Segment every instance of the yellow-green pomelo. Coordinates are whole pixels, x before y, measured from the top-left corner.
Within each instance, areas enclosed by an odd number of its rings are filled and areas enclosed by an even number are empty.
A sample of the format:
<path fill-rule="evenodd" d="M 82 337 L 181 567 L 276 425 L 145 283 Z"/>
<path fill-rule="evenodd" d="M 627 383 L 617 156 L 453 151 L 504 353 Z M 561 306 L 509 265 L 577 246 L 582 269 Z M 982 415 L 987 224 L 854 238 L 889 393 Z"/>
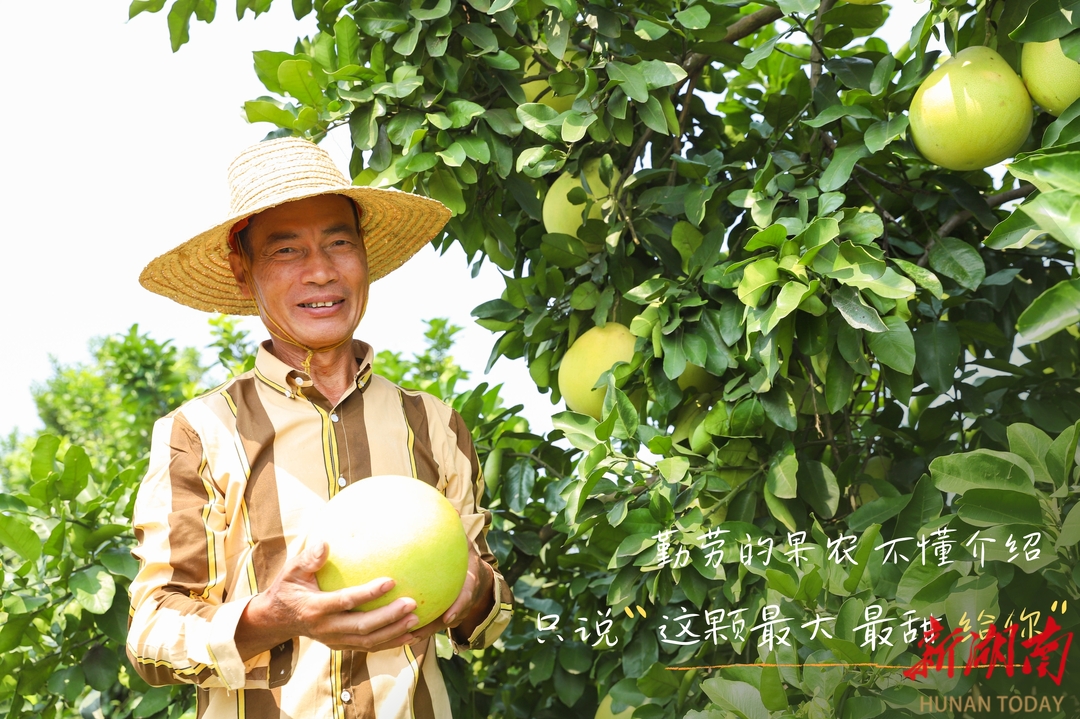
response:
<path fill-rule="evenodd" d="M 361 585 L 381 577 L 390 577 L 397 583 L 390 592 L 357 608 L 366 612 L 385 605 L 399 597 L 410 597 L 418 603 L 415 613 L 422 627 L 446 612 L 460 594 L 468 569 L 468 542 L 459 514 L 443 494 L 423 481 L 409 477 L 385 475 L 364 479 L 342 490 L 325 505 L 315 522 L 308 541 L 325 541 L 329 549 L 326 563 L 315 575 L 321 590 L 329 591 Z"/>
<path fill-rule="evenodd" d="M 716 388 L 719 384 L 719 380 L 702 367 L 688 362 L 683 372 L 677 380 L 678 386 L 684 391 L 689 388 L 694 388 L 700 392 L 708 392 Z"/>
<path fill-rule="evenodd" d="M 608 693 L 600 703 L 596 713 L 594 719 L 631 719 L 631 718 L 636 707 L 628 707 L 618 713 L 614 713 L 612 709 L 612 697 Z"/>
<path fill-rule="evenodd" d="M 923 81 L 912 100 L 909 115 L 912 140 L 926 159 L 945 168 L 962 171 L 980 169 L 1004 160 L 1017 152 L 1028 136 L 1033 118 L 1031 101 L 1022 81 L 1000 55 L 988 47 L 974 46 L 963 50 L 936 69 Z"/>
<path fill-rule="evenodd" d="M 549 84 L 543 79 L 521 84 L 527 102 L 538 102 L 546 105 L 560 113 L 570 110 L 576 98 L 572 95 L 557 96 L 549 88 Z M 545 71 L 533 58 L 525 64 L 524 77 L 529 77 L 541 74 Z"/>
<path fill-rule="evenodd" d="M 1048 42 L 1040 43 L 1036 42 L 1024 44 L 1021 57 L 1021 71 L 1024 82 L 1031 97 L 1036 103 L 1054 116 L 1058 116 L 1070 105 L 1080 97 L 1080 64 L 1065 55 L 1061 50 L 1059 40 L 1055 39 Z"/>
<path fill-rule="evenodd" d="M 573 411 L 589 415 L 600 421 L 606 392 L 606 388 L 592 389 L 602 374 L 618 362 L 629 362 L 633 360 L 636 338 L 625 325 L 609 321 L 604 327 L 595 327 L 582 334 L 566 352 L 558 371 L 558 386 L 568 408 Z"/>
<path fill-rule="evenodd" d="M 573 175 L 565 171 L 556 180 L 549 189 L 544 199 L 542 210 L 542 218 L 547 233 L 559 233 L 575 236 L 584 223 L 583 214 L 586 207 L 582 204 L 572 204 L 569 199 L 569 193 L 576 188 L 584 188 L 579 175 Z M 602 219 L 601 204 L 610 194 L 610 189 L 601 181 L 599 172 L 600 162 L 596 157 L 583 163 L 582 169 L 589 188 L 587 195 L 593 202 L 588 213 L 588 219 Z"/>

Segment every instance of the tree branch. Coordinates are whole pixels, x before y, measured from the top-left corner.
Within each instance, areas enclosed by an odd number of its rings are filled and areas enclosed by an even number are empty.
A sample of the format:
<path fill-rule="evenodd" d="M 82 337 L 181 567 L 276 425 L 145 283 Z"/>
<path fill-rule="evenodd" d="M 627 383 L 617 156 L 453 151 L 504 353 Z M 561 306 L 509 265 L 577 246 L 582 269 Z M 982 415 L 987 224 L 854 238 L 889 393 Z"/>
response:
<path fill-rule="evenodd" d="M 996 208 L 1008 202 L 1026 197 L 1036 189 L 1033 185 L 1027 184 L 986 198 L 986 202 L 991 209 Z M 954 230 L 973 216 L 971 212 L 965 210 L 956 213 L 943 223 L 938 230 L 938 236 L 944 237 L 949 235 Z"/>
<path fill-rule="evenodd" d="M 743 17 L 728 27 L 723 42 L 734 43 L 752 34 L 761 28 L 783 17 L 783 13 L 779 9 L 771 7 L 765 7 L 749 15 Z M 692 53 L 683 61 L 683 69 L 687 72 L 688 76 L 692 76 L 706 66 L 711 61 L 711 56 L 698 53 Z M 684 79 L 677 88 L 688 80 Z"/>
<path fill-rule="evenodd" d="M 825 24 L 822 20 L 823 15 L 831 9 L 836 0 L 822 0 L 816 15 L 815 24 L 812 36 L 810 88 L 816 88 L 820 80 L 824 59 L 824 55 L 821 44 L 824 36 Z"/>

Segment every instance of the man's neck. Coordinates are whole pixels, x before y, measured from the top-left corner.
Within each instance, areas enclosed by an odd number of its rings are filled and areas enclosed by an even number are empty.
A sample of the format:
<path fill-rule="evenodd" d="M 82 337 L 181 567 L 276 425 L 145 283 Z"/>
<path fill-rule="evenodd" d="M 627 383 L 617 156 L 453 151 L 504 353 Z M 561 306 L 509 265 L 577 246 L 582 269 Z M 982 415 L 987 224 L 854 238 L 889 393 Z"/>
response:
<path fill-rule="evenodd" d="M 339 347 L 322 352 L 316 352 L 312 355 L 310 363 L 310 377 L 315 387 L 332 405 L 336 405 L 354 383 L 359 367 L 353 351 L 353 342 L 347 342 Z M 272 354 L 286 364 L 297 369 L 302 369 L 308 351 L 272 337 L 270 350 Z"/>

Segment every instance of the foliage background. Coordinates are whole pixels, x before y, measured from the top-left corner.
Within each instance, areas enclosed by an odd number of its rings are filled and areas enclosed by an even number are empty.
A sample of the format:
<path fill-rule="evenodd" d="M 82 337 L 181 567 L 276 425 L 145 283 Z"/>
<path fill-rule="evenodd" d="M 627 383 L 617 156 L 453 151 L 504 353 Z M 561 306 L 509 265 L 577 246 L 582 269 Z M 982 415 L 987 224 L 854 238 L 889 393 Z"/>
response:
<path fill-rule="evenodd" d="M 962 695 L 973 678 L 903 683 L 895 670 L 801 667 L 829 660 L 911 665 L 918 651 L 901 643 L 868 656 L 854 630 L 868 604 L 945 616 L 950 627 L 984 613 L 998 617 L 1080 596 L 1076 572 L 1080 517 L 1075 511 L 1078 278 L 1075 270 L 1078 107 L 1056 120 L 1040 113 L 1023 153 L 1004 175 L 948 172 L 923 161 L 905 134 L 910 97 L 937 60 L 926 41 L 938 33 L 950 51 L 989 43 L 1016 67 L 1020 42 L 1074 37 L 1072 19 L 1056 2 L 929 3 L 907 46 L 894 54 L 875 36 L 889 9 L 809 0 L 762 4 L 547 1 L 294 2 L 293 11 L 312 21 L 312 34 L 291 48 L 255 52 L 255 70 L 270 94 L 245 103 L 248 119 L 316 139 L 340 124 L 351 128 L 354 182 L 421 192 L 442 200 L 455 214 L 444 240 L 503 270 L 507 290 L 474 312 L 496 336 L 491 358 L 524 359 L 536 384 L 558 398 L 557 372 L 567 347 L 591 326 L 619 320 L 640 338 L 634 361 L 613 371 L 602 421 L 560 412 L 546 437 L 534 434 L 484 386 L 456 397 L 484 455 L 496 524 L 491 541 L 521 601 L 519 619 L 497 648 L 445 660 L 457 716 L 590 716 L 605 692 L 645 717 L 915 716 L 921 696 Z M 139 428 L 188 395 L 203 374 L 193 357 L 133 333 L 101 343 L 94 368 L 61 368 L 37 401 L 54 434 L 5 455 L 3 525 L 6 585 L 0 696 L 12 714 L 62 712 L 61 705 L 144 717 L 167 709 L 171 690 L 144 692 L 116 655 L 125 605 L 124 517 L 139 473 Z M 709 566 L 700 556 L 680 571 L 658 566 L 655 534 L 672 525 L 688 539 L 712 528 L 776 537 L 803 530 L 821 546 L 841 535 L 858 535 L 857 566 L 833 567 L 819 551 L 799 567 L 774 554 L 771 564 Z M 836 616 L 835 639 L 795 632 L 796 648 L 763 657 L 751 641 L 673 649 L 656 638 L 672 611 L 746 608 L 752 617 L 768 602 L 790 617 Z M 883 564 L 873 548 L 879 540 L 924 534 L 940 527 L 999 539 L 1040 529 L 1045 535 L 1040 563 L 1014 565 L 998 550 L 982 565 L 958 545 L 949 568 Z M 537 641 L 536 614 L 591 618 L 611 610 L 619 619 L 619 648 L 601 652 L 569 637 L 557 647 Z M 561 171 L 578 175 L 588 160 L 598 161 L 600 184 L 569 195 L 588 219 L 574 235 L 545 232 L 542 202 Z M 176 0 L 166 14 L 175 50 L 187 40 L 190 21 L 213 21 L 215 2 Z M 456 393 L 456 369 L 429 369 L 417 358 L 415 378 L 448 398 Z M 224 322 L 216 328 L 224 365 L 236 368 L 244 343 Z M 675 672 L 669 668 L 768 660 L 796 666 Z M 1030 692 L 1031 678 L 998 676 L 985 693 Z M 68 411 L 79 392 L 108 399 L 105 414 Z M 678 381 L 693 363 L 713 378 L 683 388 Z M 521 86 L 545 82 L 558 110 Z M 267 0 L 240 0 L 237 15 L 268 10 Z M 132 13 L 166 10 L 164 0 L 132 3 Z M 434 365 L 447 359 L 434 326 Z M 1075 627 L 1075 609 L 1057 618 Z"/>

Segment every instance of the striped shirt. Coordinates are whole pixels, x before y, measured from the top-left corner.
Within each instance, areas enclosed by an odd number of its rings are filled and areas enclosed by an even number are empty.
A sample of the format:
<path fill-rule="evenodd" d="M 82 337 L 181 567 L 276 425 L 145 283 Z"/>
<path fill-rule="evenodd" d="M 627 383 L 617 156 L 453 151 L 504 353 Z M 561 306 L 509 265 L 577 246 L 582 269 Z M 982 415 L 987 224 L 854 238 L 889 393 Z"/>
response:
<path fill-rule="evenodd" d="M 513 599 L 485 539 L 491 514 L 480 507 L 484 482 L 468 429 L 459 414 L 429 394 L 404 390 L 372 372 L 372 347 L 357 341 L 353 348 L 360 368 L 355 383 L 335 407 L 330 405 L 305 374 L 288 366 L 261 346 L 253 370 L 182 406 L 155 424 L 148 470 L 137 497 L 133 520 L 141 569 L 130 587 L 132 601 L 127 649 L 134 668 L 151 684 L 196 683 L 199 719 L 293 717 L 385 719 L 451 719 L 449 700 L 437 662 L 434 639 L 381 652 L 336 651 L 306 637 L 295 638 L 244 662 L 234 642 L 235 628 L 250 598 L 273 582 L 287 560 L 300 553 L 313 514 L 341 489 L 372 475 L 408 475 L 437 487 L 454 505 L 481 558 L 495 568 L 494 607 L 462 648 L 482 648 L 494 642 L 510 620 Z"/>

